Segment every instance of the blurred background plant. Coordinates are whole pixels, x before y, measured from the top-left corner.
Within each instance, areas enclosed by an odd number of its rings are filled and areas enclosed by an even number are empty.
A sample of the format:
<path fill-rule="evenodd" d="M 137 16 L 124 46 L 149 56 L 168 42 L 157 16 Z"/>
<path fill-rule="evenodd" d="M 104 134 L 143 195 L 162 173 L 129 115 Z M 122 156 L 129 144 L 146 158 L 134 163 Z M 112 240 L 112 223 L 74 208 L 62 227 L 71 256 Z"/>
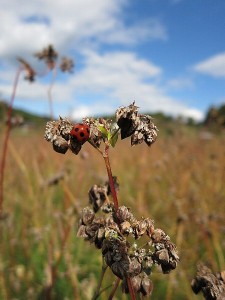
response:
<path fill-rule="evenodd" d="M 3 212 L 3 203 L 4 197 L 3 193 L 4 189 L 4 176 L 9 137 L 12 126 L 17 126 L 23 124 L 23 119 L 19 116 L 12 118 L 13 107 L 20 75 L 24 71 L 25 75 L 24 79 L 29 81 L 30 83 L 34 82 L 38 74 L 34 69 L 25 59 L 18 57 L 17 59 L 19 63 L 18 69 L 17 69 L 13 85 L 13 89 L 9 103 L 6 115 L 6 126 L 5 133 L 3 141 L 2 154 L 0 161 L 0 216 Z M 52 81 L 48 90 L 48 96 L 50 111 L 50 115 L 53 119 L 53 107 L 51 91 L 56 78 L 58 53 L 54 49 L 53 45 L 49 45 L 49 46 L 41 51 L 36 53 L 35 56 L 40 60 L 44 60 L 47 67 L 47 70 L 44 75 L 52 71 Z M 74 63 L 72 59 L 66 57 L 62 57 L 58 67 L 62 72 L 67 72 L 71 73 L 74 67 Z"/>
<path fill-rule="evenodd" d="M 83 145 L 82 151 L 76 158 L 71 154 L 63 156 L 53 152 L 41 138 L 47 121 L 24 113 L 24 120 L 30 120 L 39 126 L 18 127 L 13 130 L 9 145 L 9 159 L 7 163 L 5 185 L 5 213 L 0 222 L 1 247 L 0 266 L 0 299 L 36 299 L 43 289 L 51 284 L 54 269 L 54 285 L 51 292 L 53 299 L 90 299 L 100 275 L 101 254 L 93 251 L 92 246 L 76 237 L 77 225 L 81 210 L 88 202 L 88 189 L 96 183 L 103 184 L 106 179 L 104 167 L 101 163 L 99 153 L 87 144 Z M 196 273 L 196 265 L 200 260 L 210 265 L 214 273 L 225 269 L 224 256 L 224 212 L 225 208 L 224 171 L 225 164 L 224 155 L 224 134 L 210 131 L 207 127 L 189 125 L 160 116 L 154 121 L 160 130 L 160 138 L 151 150 L 143 145 L 134 148 L 130 152 L 130 143 L 125 140 L 119 154 L 115 151 L 111 150 L 111 164 L 123 187 L 120 191 L 120 199 L 135 211 L 137 217 L 150 217 L 166 231 L 178 247 L 181 261 L 176 271 L 168 275 L 168 281 L 164 276 L 156 267 L 152 275 L 154 287 L 151 299 L 201 299 L 200 295 L 193 295 L 190 284 Z M 104 288 L 113 284 L 110 273 L 106 270 Z M 114 299 L 129 299 L 118 291 Z M 104 293 L 99 299 L 107 299 Z M 129 172 L 125 171 L 129 165 Z"/>

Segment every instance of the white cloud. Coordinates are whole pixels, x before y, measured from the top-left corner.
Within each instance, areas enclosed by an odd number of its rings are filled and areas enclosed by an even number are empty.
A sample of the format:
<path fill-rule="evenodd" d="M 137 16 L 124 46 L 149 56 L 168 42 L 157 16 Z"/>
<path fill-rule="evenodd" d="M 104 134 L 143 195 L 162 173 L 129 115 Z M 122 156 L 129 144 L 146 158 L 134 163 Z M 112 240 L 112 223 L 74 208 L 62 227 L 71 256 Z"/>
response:
<path fill-rule="evenodd" d="M 7 60 L 16 62 L 15 57 L 20 56 L 25 58 L 50 43 L 54 44 L 57 50 L 63 54 L 74 49 L 80 54 L 85 66 L 78 70 L 64 83 L 58 81 L 52 91 L 56 115 L 70 111 L 71 115 L 76 117 L 87 114 L 94 115 L 98 114 L 113 113 L 118 106 L 130 104 L 134 99 L 143 111 L 161 111 L 174 115 L 183 114 L 196 117 L 201 112 L 191 109 L 177 100 L 167 95 L 165 91 L 159 83 L 163 72 L 162 68 L 149 61 L 142 59 L 132 52 L 126 50 L 106 52 L 104 45 L 112 46 L 117 49 L 121 46 L 126 49 L 143 41 L 155 39 L 167 40 L 167 33 L 165 27 L 157 18 L 151 18 L 127 25 L 124 16 L 131 3 L 127 0 L 94 0 L 66 0 L 62 1 L 56 0 L 42 0 L 34 1 L 26 0 L 22 2 L 15 0 L 2 0 L 0 14 L 1 23 L 0 40 L 0 58 L 3 62 L 5 68 L 7 68 Z M 47 99 L 47 91 L 50 83 L 39 81 L 31 85 L 27 82 L 21 81 L 17 91 L 17 99 L 24 99 L 38 103 L 39 100 Z M 9 98 L 12 91 L 12 84 L 14 77 L 10 68 L 7 72 L 0 69 L 1 91 L 4 98 Z"/>
<path fill-rule="evenodd" d="M 221 53 L 211 57 L 203 61 L 198 63 L 192 67 L 193 70 L 197 72 L 213 76 L 218 78 L 220 77 L 224 78 L 225 76 L 225 53 Z"/>
<path fill-rule="evenodd" d="M 129 5 L 129 0 L 94 0 L 94 4 L 92 0 L 64 0 L 63 2 L 58 0 L 40 0 L 36 1 L 24 0 L 22 4 L 16 0 L 2 0 L 0 13 L 1 25 L 0 38 L 1 42 L 0 47 L 0 58 L 6 59 L 19 55 L 26 55 L 40 49 L 50 43 L 52 43 L 60 50 L 72 49 L 81 50 L 89 44 L 96 46 L 100 44 L 110 43 L 124 45 L 139 43 L 145 39 L 167 39 L 166 30 L 159 20 L 153 18 L 146 21 L 137 22 L 129 26 L 125 25 L 123 17 Z"/>
<path fill-rule="evenodd" d="M 162 111 L 174 116 L 181 114 L 187 117 L 192 117 L 198 120 L 202 118 L 202 113 L 196 109 L 191 109 L 177 100 L 166 95 L 162 88 L 158 85 L 159 77 L 161 76 L 162 70 L 157 66 L 148 61 L 139 58 L 132 53 L 124 52 L 108 53 L 104 55 L 100 55 L 92 52 L 87 52 L 86 60 L 87 64 L 85 68 L 70 80 L 69 85 L 74 87 L 77 102 L 74 114 L 78 115 L 78 112 L 90 111 L 90 114 L 113 113 L 118 106 L 127 105 L 135 100 L 138 106 L 144 111 L 153 112 Z M 90 100 L 91 98 L 96 99 L 90 106 L 85 106 L 85 110 L 82 103 L 77 100 L 86 96 L 83 95 L 90 95 L 85 97 Z"/>
<path fill-rule="evenodd" d="M 167 84 L 166 84 L 169 89 L 173 89 L 178 90 L 182 89 L 187 88 L 189 89 L 194 87 L 194 85 L 193 81 L 189 78 L 181 77 L 176 77 L 178 78 L 173 78 L 168 81 Z"/>
<path fill-rule="evenodd" d="M 165 89 L 161 86 L 160 82 L 163 75 L 163 71 L 160 67 L 149 61 L 140 58 L 132 52 L 108 52 L 103 55 L 92 51 L 85 51 L 84 64 L 83 68 L 72 75 L 64 82 L 58 81 L 53 87 L 52 92 L 55 116 L 61 115 L 69 116 L 78 119 L 79 117 L 111 114 L 115 113 L 115 109 L 122 105 L 127 105 L 135 100 L 137 104 L 143 112 L 155 112 L 160 111 L 174 116 L 181 115 L 199 120 L 203 117 L 201 112 L 187 106 L 178 100 L 168 96 Z M 27 102 L 27 107 L 29 107 L 29 100 L 38 104 L 41 99 L 41 105 L 46 101 L 45 107 L 48 107 L 47 91 L 51 82 L 49 77 L 49 83 L 38 80 L 32 84 L 25 81 L 21 80 L 17 90 L 16 101 L 22 99 Z M 9 98 L 12 91 L 12 79 L 3 84 L 1 90 L 5 98 Z M 4 74 L 7 78 L 14 77 L 12 72 Z M 4 77 L 0 71 L 0 79 Z"/>

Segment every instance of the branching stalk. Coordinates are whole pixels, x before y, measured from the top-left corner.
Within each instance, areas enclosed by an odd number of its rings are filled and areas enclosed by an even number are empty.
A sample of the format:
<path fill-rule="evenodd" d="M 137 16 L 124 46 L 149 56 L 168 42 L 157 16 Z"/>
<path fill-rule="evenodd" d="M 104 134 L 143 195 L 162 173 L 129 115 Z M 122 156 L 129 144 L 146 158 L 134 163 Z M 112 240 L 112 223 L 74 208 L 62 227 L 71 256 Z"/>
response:
<path fill-rule="evenodd" d="M 109 296 L 108 300 L 112 300 L 118 287 L 120 282 L 120 278 L 117 278 L 115 282 L 112 290 Z"/>
<path fill-rule="evenodd" d="M 101 292 L 100 291 L 100 290 L 102 283 L 106 270 L 108 266 L 104 263 L 104 259 L 102 257 L 102 269 L 101 274 L 98 285 L 93 297 L 92 296 L 92 300 L 96 300 L 99 296 Z"/>

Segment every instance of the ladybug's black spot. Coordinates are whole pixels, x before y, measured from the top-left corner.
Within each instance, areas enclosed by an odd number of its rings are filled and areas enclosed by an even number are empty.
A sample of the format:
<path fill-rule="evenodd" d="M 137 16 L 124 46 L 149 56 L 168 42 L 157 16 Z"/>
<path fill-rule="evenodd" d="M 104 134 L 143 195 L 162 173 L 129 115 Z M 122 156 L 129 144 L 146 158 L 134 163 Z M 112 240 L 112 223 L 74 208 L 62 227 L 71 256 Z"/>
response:
<path fill-rule="evenodd" d="M 80 137 L 84 137 L 84 133 L 82 132 L 80 132 Z"/>
<path fill-rule="evenodd" d="M 77 133 L 79 130 L 79 128 L 77 127 L 74 129 Z"/>

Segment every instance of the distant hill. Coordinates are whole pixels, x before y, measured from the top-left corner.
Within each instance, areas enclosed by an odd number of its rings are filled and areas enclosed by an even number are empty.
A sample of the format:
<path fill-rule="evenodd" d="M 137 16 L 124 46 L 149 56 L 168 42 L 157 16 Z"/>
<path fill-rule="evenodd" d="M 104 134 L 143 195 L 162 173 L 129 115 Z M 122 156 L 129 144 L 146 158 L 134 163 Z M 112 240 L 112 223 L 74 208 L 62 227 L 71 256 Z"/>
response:
<path fill-rule="evenodd" d="M 165 114 L 161 112 L 155 113 L 148 112 L 147 114 L 151 115 L 153 117 L 153 121 L 157 126 L 160 129 L 161 133 L 164 132 L 167 134 L 172 134 L 179 129 L 186 127 L 191 128 L 200 128 L 204 127 L 208 130 L 216 131 L 221 129 L 225 129 L 225 103 L 219 107 L 211 107 L 208 111 L 203 122 L 197 124 L 192 118 L 186 119 L 181 118 L 183 117 L 174 118 Z M 16 120 L 23 120 L 22 124 L 40 126 L 42 126 L 51 119 L 47 116 L 39 116 L 33 113 L 28 112 L 21 109 L 13 109 L 12 117 Z M 3 124 L 6 122 L 6 118 L 8 109 L 8 104 L 4 101 L 0 101 L 0 123 Z M 102 116 L 102 117 L 114 119 L 116 116 Z"/>
<path fill-rule="evenodd" d="M 48 119 L 49 121 L 49 117 L 43 116 L 39 116 L 35 114 L 25 111 L 21 109 L 15 109 L 17 108 L 13 109 L 12 116 L 14 118 L 19 118 L 26 124 L 43 125 Z M 3 101 L 0 101 L 0 123 L 5 123 L 7 118 L 6 116 L 7 116 L 8 107 L 9 107 L 7 103 Z"/>

